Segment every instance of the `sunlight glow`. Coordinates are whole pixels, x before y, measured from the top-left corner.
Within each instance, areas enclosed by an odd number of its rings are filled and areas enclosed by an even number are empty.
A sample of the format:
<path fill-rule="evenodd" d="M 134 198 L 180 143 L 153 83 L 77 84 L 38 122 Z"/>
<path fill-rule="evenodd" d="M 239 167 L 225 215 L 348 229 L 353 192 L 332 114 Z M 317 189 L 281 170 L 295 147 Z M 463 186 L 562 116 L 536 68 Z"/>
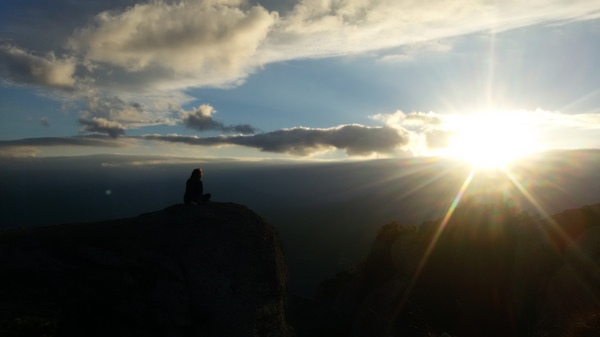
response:
<path fill-rule="evenodd" d="M 455 120 L 452 128 L 455 132 L 455 136 L 451 140 L 448 149 L 448 155 L 465 160 L 477 169 L 488 168 L 501 168 L 506 164 L 540 149 L 535 140 L 534 130 L 518 111 L 488 111 L 474 114 L 464 115 L 459 119 Z"/>

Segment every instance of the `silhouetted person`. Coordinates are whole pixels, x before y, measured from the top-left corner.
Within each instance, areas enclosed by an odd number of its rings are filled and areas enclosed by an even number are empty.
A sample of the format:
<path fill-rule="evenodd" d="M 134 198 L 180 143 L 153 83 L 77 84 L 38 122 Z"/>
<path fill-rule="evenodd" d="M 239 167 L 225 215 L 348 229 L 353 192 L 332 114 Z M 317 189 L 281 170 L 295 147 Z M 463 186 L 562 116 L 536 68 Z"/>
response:
<path fill-rule="evenodd" d="M 211 195 L 207 193 L 208 194 L 203 194 L 203 184 L 201 180 L 202 174 L 202 170 L 198 168 L 193 170 L 191 175 L 186 184 L 186 188 L 184 196 L 184 204 L 190 204 L 193 202 L 200 204 L 209 201 Z"/>

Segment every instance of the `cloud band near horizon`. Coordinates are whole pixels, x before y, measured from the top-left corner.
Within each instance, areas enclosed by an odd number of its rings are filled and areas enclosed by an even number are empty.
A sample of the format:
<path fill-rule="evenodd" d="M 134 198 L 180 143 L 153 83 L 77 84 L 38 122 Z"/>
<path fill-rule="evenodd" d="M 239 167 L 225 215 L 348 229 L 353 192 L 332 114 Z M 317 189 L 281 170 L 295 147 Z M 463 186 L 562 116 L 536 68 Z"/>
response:
<path fill-rule="evenodd" d="M 108 124 L 103 120 L 90 121 L 81 123 L 92 131 L 100 132 L 108 135 L 97 134 L 84 136 L 27 138 L 19 140 L 0 140 L 0 156 L 18 156 L 28 152 L 30 156 L 39 152 L 39 148 L 64 146 L 122 148 L 131 146 L 141 140 L 209 147 L 232 146 L 240 146 L 257 149 L 263 152 L 286 154 L 297 156 L 309 156 L 336 150 L 345 151 L 348 156 L 367 156 L 378 154 L 393 156 L 411 151 L 414 155 L 432 153 L 447 147 L 461 125 L 468 122 L 469 115 L 456 114 L 422 113 L 417 112 L 407 113 L 399 111 L 392 114 L 380 114 L 372 116 L 373 119 L 384 122 L 385 126 L 373 127 L 355 124 L 324 128 L 311 128 L 299 127 L 254 134 L 223 135 L 211 137 L 151 134 L 136 136 L 121 136 L 121 126 Z M 600 114 L 565 114 L 540 110 L 532 111 L 507 111 L 508 121 L 538 131 L 538 137 L 549 137 L 556 133 L 565 134 L 587 132 L 597 132 L 600 128 Z M 210 115 L 215 112 L 208 105 L 186 113 L 196 113 L 201 110 Z M 110 131 L 119 133 L 113 136 L 104 128 L 115 127 Z M 19 148 L 24 152 L 19 155 Z"/>
<path fill-rule="evenodd" d="M 174 135 L 143 135 L 143 139 L 174 143 L 181 143 L 190 145 L 211 146 L 218 146 L 235 145 L 254 148 L 264 152 L 283 153 L 299 156 L 307 156 L 322 152 L 326 152 L 334 149 L 343 150 L 350 156 L 366 156 L 378 153 L 392 153 L 399 148 L 409 143 L 409 136 L 400 130 L 388 127 L 369 127 L 358 125 L 345 125 L 340 127 L 321 129 L 301 128 L 284 129 L 271 132 L 253 135 L 240 135 L 209 137 L 204 138 Z"/>

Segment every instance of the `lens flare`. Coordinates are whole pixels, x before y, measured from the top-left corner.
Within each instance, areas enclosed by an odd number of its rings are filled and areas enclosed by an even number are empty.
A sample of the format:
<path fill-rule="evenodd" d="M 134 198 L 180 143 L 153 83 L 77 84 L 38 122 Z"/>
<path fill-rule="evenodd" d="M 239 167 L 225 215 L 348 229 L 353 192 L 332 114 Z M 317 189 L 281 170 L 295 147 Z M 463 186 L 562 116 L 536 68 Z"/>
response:
<path fill-rule="evenodd" d="M 452 122 L 455 134 L 448 148 L 448 155 L 459 158 L 469 163 L 476 169 L 499 168 L 517 159 L 539 150 L 533 130 L 524 116 L 516 111 L 489 111 L 475 114 L 464 115 Z"/>

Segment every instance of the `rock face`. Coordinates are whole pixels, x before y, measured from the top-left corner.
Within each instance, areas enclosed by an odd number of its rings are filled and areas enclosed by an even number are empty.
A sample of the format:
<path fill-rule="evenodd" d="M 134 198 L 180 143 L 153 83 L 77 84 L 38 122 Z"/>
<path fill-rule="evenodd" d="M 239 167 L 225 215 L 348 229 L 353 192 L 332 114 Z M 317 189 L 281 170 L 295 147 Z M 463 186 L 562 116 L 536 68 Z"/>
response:
<path fill-rule="evenodd" d="M 197 206 L 175 205 L 158 212 L 144 214 L 135 218 L 93 223 L 80 223 L 11 231 L 0 233 L 0 335 L 16 334 L 28 329 L 33 335 L 64 336 L 290 336 L 284 313 L 287 269 L 279 238 L 275 229 L 245 207 L 227 203 L 209 203 Z"/>

